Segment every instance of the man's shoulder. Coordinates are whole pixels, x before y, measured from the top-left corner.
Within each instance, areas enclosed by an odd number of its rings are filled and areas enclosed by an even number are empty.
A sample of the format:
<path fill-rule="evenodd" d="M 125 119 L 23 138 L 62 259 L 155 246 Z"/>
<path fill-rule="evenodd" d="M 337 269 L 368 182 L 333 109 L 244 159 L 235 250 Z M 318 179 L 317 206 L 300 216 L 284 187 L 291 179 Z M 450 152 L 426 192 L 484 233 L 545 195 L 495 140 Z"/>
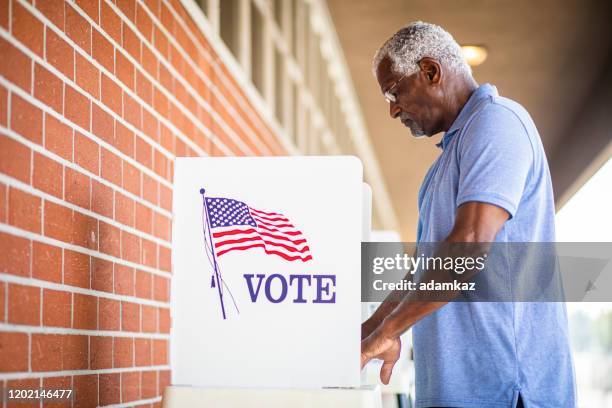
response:
<path fill-rule="evenodd" d="M 488 122 L 491 121 L 497 122 L 498 125 L 511 126 L 524 129 L 526 133 L 533 135 L 538 133 L 533 121 L 527 110 L 518 102 L 506 97 L 495 95 L 490 95 L 481 106 L 476 116 Z"/>

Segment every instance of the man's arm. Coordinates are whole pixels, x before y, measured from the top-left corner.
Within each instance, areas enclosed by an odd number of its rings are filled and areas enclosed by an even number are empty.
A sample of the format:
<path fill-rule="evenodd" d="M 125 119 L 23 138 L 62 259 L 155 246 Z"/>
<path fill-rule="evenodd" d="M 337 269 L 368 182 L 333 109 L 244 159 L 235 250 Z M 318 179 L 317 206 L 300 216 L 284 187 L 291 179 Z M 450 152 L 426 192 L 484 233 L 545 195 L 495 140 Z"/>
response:
<path fill-rule="evenodd" d="M 399 359 L 399 336 L 421 319 L 439 309 L 455 297 L 459 293 L 453 293 L 445 301 L 415 301 L 407 296 L 399 302 L 387 299 L 362 328 L 362 341 L 361 364 L 362 368 L 373 358 L 384 360 L 381 372 L 381 380 L 387 385 L 396 361 Z M 458 207 L 456 215 L 456 221 L 450 234 L 443 242 L 448 243 L 490 243 L 494 241 L 497 234 L 509 216 L 508 212 L 495 205 L 479 202 L 468 202 Z"/>

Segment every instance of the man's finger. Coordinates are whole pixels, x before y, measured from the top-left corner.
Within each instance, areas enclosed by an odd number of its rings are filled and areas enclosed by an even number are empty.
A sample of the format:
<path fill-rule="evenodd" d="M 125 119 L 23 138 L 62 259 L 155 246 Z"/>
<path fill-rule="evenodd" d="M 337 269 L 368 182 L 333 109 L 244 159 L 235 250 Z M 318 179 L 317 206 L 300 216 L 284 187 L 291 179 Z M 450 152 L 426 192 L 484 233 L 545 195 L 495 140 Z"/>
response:
<path fill-rule="evenodd" d="M 390 362 L 384 361 L 382 367 L 381 366 L 380 377 L 381 381 L 386 385 L 389 383 L 392 373 L 396 361 Z"/>
<path fill-rule="evenodd" d="M 362 370 L 365 366 L 370 360 L 370 359 L 366 354 L 362 353 L 361 354 L 361 368 Z"/>

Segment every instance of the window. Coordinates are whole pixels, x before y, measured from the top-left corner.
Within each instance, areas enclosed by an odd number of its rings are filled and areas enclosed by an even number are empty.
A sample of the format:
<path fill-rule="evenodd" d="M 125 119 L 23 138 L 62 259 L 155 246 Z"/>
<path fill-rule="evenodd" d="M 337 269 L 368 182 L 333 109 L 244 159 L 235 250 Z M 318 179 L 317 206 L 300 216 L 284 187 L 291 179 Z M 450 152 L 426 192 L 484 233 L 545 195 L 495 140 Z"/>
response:
<path fill-rule="evenodd" d="M 238 33 L 239 21 L 239 0 L 224 0 L 219 1 L 220 23 L 220 35 L 222 39 L 234 56 L 238 58 L 239 52 L 239 37 Z"/>
<path fill-rule="evenodd" d="M 263 17 L 258 8 L 252 2 L 251 7 L 251 77 L 254 84 L 262 96 L 264 92 L 264 65 L 263 67 L 264 52 L 263 48 L 264 42 L 264 36 Z"/>
<path fill-rule="evenodd" d="M 274 77 L 275 79 L 275 115 L 278 121 L 282 126 L 284 123 L 284 111 L 283 107 L 284 103 L 284 58 L 282 54 L 277 47 L 275 50 L 275 73 Z"/>

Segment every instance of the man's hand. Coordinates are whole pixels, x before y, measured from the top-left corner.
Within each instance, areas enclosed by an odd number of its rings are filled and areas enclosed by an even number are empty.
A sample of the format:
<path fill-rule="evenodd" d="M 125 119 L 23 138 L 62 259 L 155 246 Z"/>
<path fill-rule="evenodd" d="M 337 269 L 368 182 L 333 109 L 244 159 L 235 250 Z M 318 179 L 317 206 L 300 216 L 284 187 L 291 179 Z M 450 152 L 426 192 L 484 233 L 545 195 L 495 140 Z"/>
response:
<path fill-rule="evenodd" d="M 390 338 L 383 335 L 379 330 L 376 330 L 361 342 L 361 369 L 371 360 L 376 359 L 384 360 L 380 373 L 380 378 L 383 384 L 388 384 L 390 380 L 393 369 L 400 356 L 401 344 L 399 337 L 395 338 Z"/>

